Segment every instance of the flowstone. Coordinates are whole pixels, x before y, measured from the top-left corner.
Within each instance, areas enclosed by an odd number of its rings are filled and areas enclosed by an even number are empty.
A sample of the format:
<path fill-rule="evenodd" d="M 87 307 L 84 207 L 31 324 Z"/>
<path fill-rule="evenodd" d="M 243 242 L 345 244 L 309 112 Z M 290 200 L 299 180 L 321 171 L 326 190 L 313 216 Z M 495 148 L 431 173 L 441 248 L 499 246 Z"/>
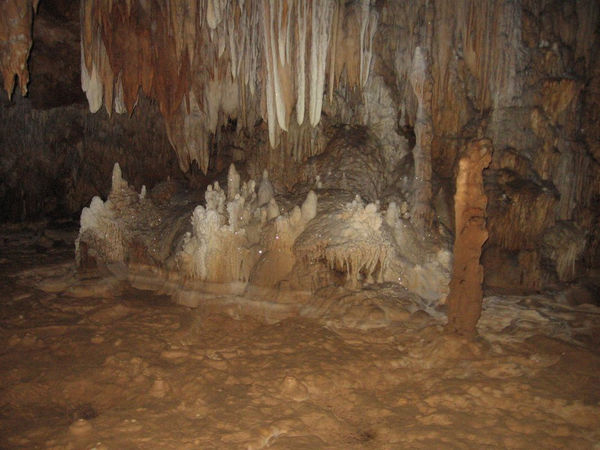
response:
<path fill-rule="evenodd" d="M 77 243 L 77 261 L 81 267 L 93 256 L 95 264 L 111 267 L 117 262 L 135 287 L 170 293 L 178 303 L 196 307 L 207 298 L 201 293 L 245 295 L 283 299 L 285 292 L 304 292 L 310 294 L 328 286 L 337 285 L 352 290 L 383 283 L 394 283 L 421 297 L 424 305 L 433 306 L 445 299 L 451 261 L 447 239 L 440 235 L 420 236 L 410 222 L 405 200 L 399 208 L 394 200 L 383 208 L 378 198 L 384 191 L 389 192 L 385 183 L 377 174 L 382 173 L 384 162 L 375 140 L 364 131 L 348 128 L 346 136 L 336 136 L 328 146 L 329 151 L 306 161 L 306 180 L 287 193 L 275 192 L 266 170 L 258 187 L 254 179 L 242 182 L 234 164 L 230 167 L 225 190 L 216 182 L 206 188 L 202 205 L 191 193 L 180 190 L 155 192 L 158 188 L 139 194 L 132 190 L 122 176 L 119 166 L 115 164 L 111 194 L 105 203 L 97 197 L 82 213 L 80 234 Z M 333 171 L 336 161 L 343 173 Z M 357 132 L 360 139 L 352 141 Z"/>

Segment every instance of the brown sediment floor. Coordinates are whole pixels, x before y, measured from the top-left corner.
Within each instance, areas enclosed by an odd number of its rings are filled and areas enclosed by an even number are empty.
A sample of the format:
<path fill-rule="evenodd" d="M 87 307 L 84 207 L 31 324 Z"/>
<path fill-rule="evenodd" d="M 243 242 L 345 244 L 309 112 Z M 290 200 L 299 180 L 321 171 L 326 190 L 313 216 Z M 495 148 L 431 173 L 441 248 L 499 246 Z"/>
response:
<path fill-rule="evenodd" d="M 547 295 L 520 297 L 487 297 L 476 341 L 458 339 L 443 334 L 444 314 L 398 300 L 397 310 L 389 306 L 395 299 L 389 288 L 374 288 L 365 293 L 349 293 L 338 302 L 319 299 L 312 314 L 299 314 L 268 320 L 246 312 L 243 299 L 224 299 L 221 310 L 213 297 L 210 307 L 189 308 L 173 304 L 168 297 L 137 290 L 118 280 L 73 272 L 72 231 L 31 229 L 26 231 L 4 229 L 0 241 L 0 448 L 221 449 L 270 448 L 277 449 L 518 448 L 600 448 L 600 308 L 590 305 L 568 306 Z"/>

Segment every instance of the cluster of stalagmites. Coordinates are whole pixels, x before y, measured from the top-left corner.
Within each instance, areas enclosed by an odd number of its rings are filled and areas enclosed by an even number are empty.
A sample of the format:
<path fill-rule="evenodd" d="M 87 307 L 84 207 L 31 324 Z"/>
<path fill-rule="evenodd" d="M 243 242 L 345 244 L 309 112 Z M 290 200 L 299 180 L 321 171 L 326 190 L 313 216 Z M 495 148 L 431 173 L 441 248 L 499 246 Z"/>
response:
<path fill-rule="evenodd" d="M 239 119 L 240 125 L 253 124 L 259 116 L 267 122 L 271 147 L 278 145 L 282 131 L 291 134 L 290 140 L 319 123 L 326 85 L 331 98 L 334 87 L 341 83 L 351 88 L 364 86 L 370 72 L 373 39 L 377 26 L 377 14 L 368 1 L 344 2 L 336 0 L 300 1 L 276 0 L 211 0 L 207 2 L 163 0 L 148 2 L 137 0 L 122 2 L 83 0 L 81 8 L 82 38 L 82 87 L 86 93 L 91 111 L 96 112 L 103 104 L 108 112 L 131 112 L 137 101 L 139 92 L 157 100 L 166 119 L 169 136 L 184 170 L 195 160 L 204 172 L 208 166 L 208 138 L 228 116 Z M 301 151 L 310 155 L 310 148 Z"/>
<path fill-rule="evenodd" d="M 241 293 L 250 287 L 255 290 L 298 291 L 310 292 L 334 283 L 356 288 L 372 283 L 393 282 L 403 285 L 432 304 L 443 299 L 447 288 L 451 260 L 446 241 L 420 238 L 408 220 L 402 219 L 402 207 L 391 201 L 383 212 L 379 201 L 364 202 L 359 194 L 342 189 L 325 188 L 327 173 L 323 173 L 298 187 L 295 193 L 275 195 L 266 171 L 258 184 L 251 180 L 242 183 L 234 165 L 230 166 L 225 190 L 217 182 L 207 187 L 203 204 L 194 206 L 191 201 L 183 207 L 177 196 L 165 199 L 153 191 L 136 193 L 123 179 L 117 163 L 114 167 L 111 192 L 106 202 L 96 197 L 82 213 L 80 234 L 77 243 L 77 260 L 80 267 L 100 266 L 129 279 L 137 287 L 167 291 L 182 303 L 196 305 L 199 292 Z M 297 198 L 304 198 L 299 204 L 293 205 Z"/>

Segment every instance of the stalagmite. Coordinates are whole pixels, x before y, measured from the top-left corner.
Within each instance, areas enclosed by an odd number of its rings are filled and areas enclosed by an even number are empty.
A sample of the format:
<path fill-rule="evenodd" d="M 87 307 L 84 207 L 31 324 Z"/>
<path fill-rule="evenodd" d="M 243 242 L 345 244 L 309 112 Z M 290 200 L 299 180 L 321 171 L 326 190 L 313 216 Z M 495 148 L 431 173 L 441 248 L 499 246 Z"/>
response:
<path fill-rule="evenodd" d="M 271 199 L 268 204 L 267 211 L 267 220 L 271 220 L 277 218 L 280 214 L 279 206 L 274 198 L 271 198 Z"/>
<path fill-rule="evenodd" d="M 268 204 L 273 197 L 274 193 L 273 188 L 269 180 L 268 170 L 264 169 L 262 179 L 258 191 L 258 206 L 262 206 Z"/>
<path fill-rule="evenodd" d="M 468 144 L 465 154 L 460 158 L 456 184 L 455 205 L 455 227 L 454 260 L 449 294 L 447 299 L 448 311 L 448 319 L 447 328 L 450 332 L 465 335 L 473 335 L 476 331 L 476 325 L 481 313 L 483 297 L 482 285 L 483 281 L 483 268 L 480 264 L 481 249 L 488 237 L 486 226 L 486 217 L 487 197 L 483 188 L 483 171 L 491 163 L 492 145 L 489 140 L 482 139 Z"/>
<path fill-rule="evenodd" d="M 308 194 L 306 199 L 302 205 L 301 210 L 303 219 L 307 222 L 311 220 L 316 217 L 317 211 L 317 196 L 314 191 L 310 190 Z"/>
<path fill-rule="evenodd" d="M 237 171 L 234 164 L 232 163 L 229 168 L 228 175 L 227 192 L 227 197 L 229 201 L 233 200 L 239 192 L 240 184 L 240 176 Z"/>

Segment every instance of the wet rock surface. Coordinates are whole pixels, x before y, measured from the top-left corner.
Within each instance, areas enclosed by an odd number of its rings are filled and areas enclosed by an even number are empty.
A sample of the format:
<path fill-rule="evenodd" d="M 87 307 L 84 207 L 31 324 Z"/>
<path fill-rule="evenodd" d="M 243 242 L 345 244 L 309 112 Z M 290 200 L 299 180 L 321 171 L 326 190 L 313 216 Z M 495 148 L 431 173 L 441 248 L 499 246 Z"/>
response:
<path fill-rule="evenodd" d="M 409 448 L 595 448 L 600 441 L 599 344 L 600 309 L 587 303 L 574 306 L 551 295 L 486 297 L 475 341 L 443 334 L 444 313 L 404 299 L 389 285 L 376 285 L 354 294 L 338 288 L 316 292 L 312 319 L 300 311 L 269 321 L 229 296 L 215 297 L 193 310 L 173 303 L 166 296 L 140 291 L 121 281 L 98 276 L 94 271 L 75 272 L 72 241 L 67 245 L 54 229 L 41 232 L 33 226 L 28 230 L 2 228 L 0 282 L 3 292 L 0 308 L 0 433 L 7 448 Z M 53 241 L 51 246 L 39 244 L 42 238 Z"/>

